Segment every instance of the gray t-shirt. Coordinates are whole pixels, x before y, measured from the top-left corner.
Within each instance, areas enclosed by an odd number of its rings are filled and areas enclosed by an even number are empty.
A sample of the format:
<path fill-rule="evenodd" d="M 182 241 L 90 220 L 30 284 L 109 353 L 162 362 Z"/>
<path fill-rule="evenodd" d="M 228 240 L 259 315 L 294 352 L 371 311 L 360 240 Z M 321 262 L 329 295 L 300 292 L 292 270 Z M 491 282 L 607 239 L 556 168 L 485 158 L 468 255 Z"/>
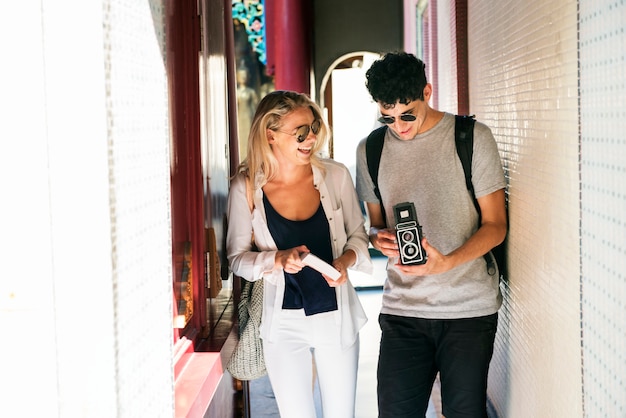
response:
<path fill-rule="evenodd" d="M 411 140 L 400 140 L 390 128 L 386 134 L 379 167 L 379 187 L 385 209 L 387 226 L 394 227 L 393 205 L 403 202 L 413 202 L 424 235 L 434 247 L 444 254 L 448 254 L 463 244 L 478 228 L 478 216 L 465 183 L 464 172 L 456 151 L 454 136 L 455 116 L 446 113 L 439 123 L 426 132 L 418 135 Z M 395 268 L 396 259 L 390 259 L 387 268 L 387 279 L 384 287 L 382 313 L 404 316 L 434 319 L 448 319 L 478 317 L 495 313 L 499 309 L 502 299 L 499 287 L 498 274 L 491 276 L 487 273 L 485 259 L 480 257 L 444 273 L 426 276 L 407 276 Z M 489 194 L 505 187 L 505 181 L 497 146 L 489 127 L 476 121 L 474 132 L 474 145 L 472 165 L 472 180 L 477 198 Z M 379 203 L 368 171 L 365 150 L 365 138 L 357 147 L 357 191 L 359 198 L 365 202 Z"/>

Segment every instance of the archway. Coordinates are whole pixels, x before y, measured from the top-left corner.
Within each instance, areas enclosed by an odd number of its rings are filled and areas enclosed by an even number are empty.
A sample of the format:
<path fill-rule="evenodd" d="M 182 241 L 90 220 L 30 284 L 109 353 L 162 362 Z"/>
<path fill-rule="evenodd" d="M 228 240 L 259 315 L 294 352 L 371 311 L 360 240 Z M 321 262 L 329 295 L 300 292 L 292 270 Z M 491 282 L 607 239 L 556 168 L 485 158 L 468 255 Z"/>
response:
<path fill-rule="evenodd" d="M 377 107 L 369 95 L 365 86 L 365 73 L 373 61 L 379 58 L 379 54 L 365 51 L 361 51 L 344 55 L 333 62 L 323 77 L 320 90 L 320 105 L 324 111 L 332 133 L 328 151 L 331 158 L 346 164 L 355 180 L 356 158 L 355 152 L 358 142 L 377 126 L 378 122 L 376 121 Z"/>

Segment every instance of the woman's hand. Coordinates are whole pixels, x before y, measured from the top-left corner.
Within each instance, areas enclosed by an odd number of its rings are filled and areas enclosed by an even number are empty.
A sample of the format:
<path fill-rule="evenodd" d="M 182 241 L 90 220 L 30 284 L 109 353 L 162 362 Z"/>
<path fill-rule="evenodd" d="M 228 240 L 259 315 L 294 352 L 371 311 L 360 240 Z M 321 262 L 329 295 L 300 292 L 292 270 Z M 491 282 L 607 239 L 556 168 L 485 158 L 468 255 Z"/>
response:
<path fill-rule="evenodd" d="M 301 253 L 306 253 L 310 252 L 308 248 L 304 245 L 303 245 L 286 250 L 280 250 L 276 252 L 275 261 L 275 268 L 282 268 L 286 272 L 292 274 L 298 273 L 305 266 L 302 262 L 300 256 Z"/>
<path fill-rule="evenodd" d="M 335 259 L 332 264 L 334 268 L 340 272 L 341 276 L 337 280 L 333 280 L 333 279 L 323 274 L 322 275 L 330 287 L 338 287 L 348 281 L 348 275 L 347 268 L 339 259 Z"/>
<path fill-rule="evenodd" d="M 332 287 L 337 287 L 347 282 L 348 278 L 348 269 L 355 264 L 356 260 L 356 253 L 350 249 L 345 252 L 339 257 L 332 262 L 333 267 L 340 272 L 341 276 L 336 280 L 334 280 L 324 275 L 323 276 L 331 288 Z"/>

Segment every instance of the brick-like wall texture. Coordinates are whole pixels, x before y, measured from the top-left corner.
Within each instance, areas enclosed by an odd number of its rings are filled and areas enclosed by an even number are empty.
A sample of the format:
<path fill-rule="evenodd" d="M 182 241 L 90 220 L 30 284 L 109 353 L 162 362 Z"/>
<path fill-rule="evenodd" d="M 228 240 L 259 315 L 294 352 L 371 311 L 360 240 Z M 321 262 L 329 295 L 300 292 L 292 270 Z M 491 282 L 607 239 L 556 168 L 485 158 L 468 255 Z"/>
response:
<path fill-rule="evenodd" d="M 468 0 L 468 22 L 470 112 L 492 127 L 506 168 L 510 224 L 508 244 L 509 278 L 502 286 L 505 297 L 489 379 L 489 397 L 493 415 L 510 418 L 538 416 L 573 417 L 626 417 L 626 314 L 626 140 L 626 36 L 623 29 L 626 18 L 626 2 L 606 0 L 531 2 Z"/>
<path fill-rule="evenodd" d="M 510 223 L 508 245 L 510 279 L 503 285 L 505 301 L 500 313 L 500 322 L 489 381 L 489 399 L 499 417 L 578 417 L 583 415 L 581 353 L 580 207 L 579 134 L 577 42 L 577 4 L 568 0 L 523 2 L 508 0 L 490 1 L 468 0 L 470 111 L 491 127 L 498 142 L 507 175 Z"/>
<path fill-rule="evenodd" d="M 626 108 L 626 2 L 622 0 L 579 0 L 579 21 L 581 165 L 581 198 L 582 314 L 584 402 L 585 417 L 626 417 Z"/>

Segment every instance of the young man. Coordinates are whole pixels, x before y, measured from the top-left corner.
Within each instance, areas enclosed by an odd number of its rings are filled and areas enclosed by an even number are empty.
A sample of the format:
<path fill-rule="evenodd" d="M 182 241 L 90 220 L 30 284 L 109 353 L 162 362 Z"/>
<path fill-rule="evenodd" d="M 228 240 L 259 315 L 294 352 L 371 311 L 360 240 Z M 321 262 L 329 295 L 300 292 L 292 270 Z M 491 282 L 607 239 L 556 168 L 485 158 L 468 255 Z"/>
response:
<path fill-rule="evenodd" d="M 498 273 L 490 275 L 483 255 L 504 240 L 507 228 L 504 191 L 505 181 L 497 147 L 490 129 L 477 121 L 474 128 L 472 180 L 481 213 L 479 217 L 466 186 L 463 168 L 455 148 L 455 116 L 429 107 L 433 87 L 426 80 L 424 63 L 411 54 L 390 52 L 374 63 L 366 74 L 368 91 L 380 107 L 380 122 L 388 126 L 380 159 L 378 185 L 382 201 L 377 198 L 367 164 L 365 138 L 357 147 L 357 189 L 359 196 L 366 204 L 370 222 L 370 243 L 389 258 L 379 321 L 382 331 L 378 368 L 378 393 L 379 417 L 412 418 L 425 415 L 436 374 L 440 372 L 443 412 L 446 417 L 486 417 L 486 397 L 487 377 L 497 326 L 497 312 L 501 304 Z M 427 263 L 419 265 L 400 264 L 393 206 L 403 202 L 413 203 L 424 237 L 420 243 L 427 254 Z"/>

